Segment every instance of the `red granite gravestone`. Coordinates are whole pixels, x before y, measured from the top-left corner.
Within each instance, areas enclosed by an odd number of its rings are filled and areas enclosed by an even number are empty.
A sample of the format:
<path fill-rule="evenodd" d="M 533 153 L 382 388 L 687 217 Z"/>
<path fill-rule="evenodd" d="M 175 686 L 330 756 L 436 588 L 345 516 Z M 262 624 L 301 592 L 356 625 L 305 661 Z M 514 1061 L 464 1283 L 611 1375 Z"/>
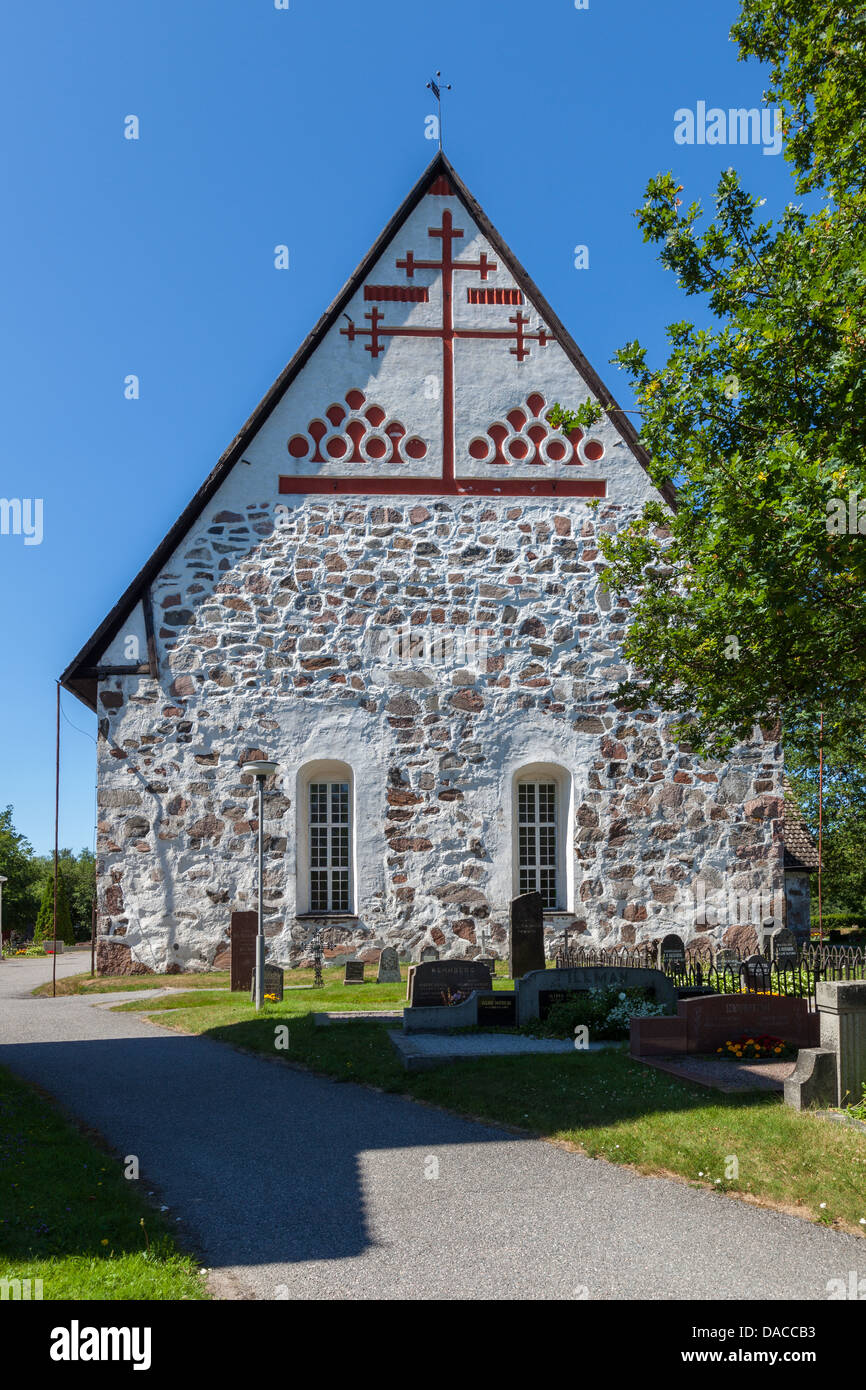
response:
<path fill-rule="evenodd" d="M 257 933 L 258 920 L 256 911 L 246 911 L 231 913 L 230 943 L 231 947 L 231 969 L 230 986 L 232 991 L 239 990 L 247 991 L 251 988 L 253 971 L 255 966 L 255 941 Z"/>
<path fill-rule="evenodd" d="M 774 1036 L 796 1047 L 805 1048 L 819 1046 L 819 1014 L 810 1011 L 807 1000 L 798 997 L 751 994 L 738 994 L 705 996 L 679 1001 L 677 1017 L 633 1019 L 631 1023 L 631 1054 L 637 1056 L 662 1055 L 668 1053 L 712 1053 L 727 1042 L 743 1037 Z"/>

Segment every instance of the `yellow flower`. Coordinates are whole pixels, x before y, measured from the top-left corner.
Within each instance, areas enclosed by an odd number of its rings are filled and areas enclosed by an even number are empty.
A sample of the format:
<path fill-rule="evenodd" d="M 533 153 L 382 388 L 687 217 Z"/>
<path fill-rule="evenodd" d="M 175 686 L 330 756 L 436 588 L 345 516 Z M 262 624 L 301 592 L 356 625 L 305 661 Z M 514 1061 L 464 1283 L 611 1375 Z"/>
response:
<path fill-rule="evenodd" d="M 100 1242 L 102 1246 L 107 1246 L 109 1242 L 107 1238 L 103 1238 Z"/>

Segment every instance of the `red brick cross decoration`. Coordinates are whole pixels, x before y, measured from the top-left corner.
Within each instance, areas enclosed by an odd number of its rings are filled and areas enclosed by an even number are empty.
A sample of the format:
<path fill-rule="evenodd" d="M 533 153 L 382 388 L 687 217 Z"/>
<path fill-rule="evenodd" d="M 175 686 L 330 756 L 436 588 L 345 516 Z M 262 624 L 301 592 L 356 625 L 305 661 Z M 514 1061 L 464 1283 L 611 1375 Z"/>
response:
<path fill-rule="evenodd" d="M 442 276 L 442 324 L 437 327 L 389 326 L 384 312 L 374 305 L 364 316 L 370 326 L 361 328 L 351 321 L 339 331 L 350 343 L 365 339 L 364 348 L 376 360 L 391 337 L 439 338 L 442 342 L 443 462 L 441 477 L 280 477 L 280 493 L 368 493 L 396 495 L 517 495 L 606 496 L 606 485 L 601 479 L 455 478 L 454 459 L 454 343 L 456 339 L 511 340 L 510 352 L 521 363 L 531 355 L 533 343 L 542 349 L 555 340 L 543 326 L 536 331 L 527 331 L 531 320 L 518 309 L 509 318 L 510 328 L 455 328 L 453 320 L 454 273 L 475 272 L 484 282 L 499 266 L 483 252 L 476 261 L 454 259 L 454 243 L 464 236 L 464 229 L 455 228 L 451 211 L 444 209 L 439 227 L 428 227 L 429 236 L 443 242 L 440 260 L 417 259 L 411 249 L 395 263 L 411 282 L 417 270 L 439 270 Z M 403 299 L 399 286 L 383 286 L 375 288 L 375 298 Z"/>

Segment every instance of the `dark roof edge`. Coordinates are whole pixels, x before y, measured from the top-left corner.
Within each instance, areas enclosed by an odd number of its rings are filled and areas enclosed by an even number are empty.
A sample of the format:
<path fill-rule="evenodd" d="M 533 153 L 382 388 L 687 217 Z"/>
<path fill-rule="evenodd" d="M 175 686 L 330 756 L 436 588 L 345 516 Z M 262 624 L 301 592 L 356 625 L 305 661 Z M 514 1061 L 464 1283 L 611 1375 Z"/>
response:
<path fill-rule="evenodd" d="M 649 475 L 650 459 L 635 430 L 539 290 L 444 155 L 439 151 L 322 316 L 245 422 L 194 496 L 100 625 L 61 674 L 60 683 L 90 708 L 95 709 L 95 683 L 80 674 L 95 665 L 94 657 L 113 637 L 148 585 L 169 558 L 242 455 L 251 438 L 260 430 L 376 261 L 439 174 L 446 173 L 461 202 L 505 262 L 529 298 L 533 300 L 574 366 L 598 400 L 610 402 L 609 419 Z M 670 484 L 658 489 L 671 506 L 675 505 L 675 491 Z"/>

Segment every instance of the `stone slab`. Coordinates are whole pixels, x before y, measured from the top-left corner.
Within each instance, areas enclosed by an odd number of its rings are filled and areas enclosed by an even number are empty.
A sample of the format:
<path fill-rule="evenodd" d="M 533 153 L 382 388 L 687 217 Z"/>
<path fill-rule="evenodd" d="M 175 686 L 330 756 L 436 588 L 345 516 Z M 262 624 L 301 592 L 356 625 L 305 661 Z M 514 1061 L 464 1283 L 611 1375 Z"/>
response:
<path fill-rule="evenodd" d="M 818 1015 L 809 1010 L 807 1001 L 796 997 L 747 994 L 709 995 L 679 1000 L 676 1017 L 668 1019 L 633 1019 L 631 1025 L 631 1052 L 633 1057 L 656 1056 L 671 1053 L 710 1053 L 738 1036 L 767 1034 L 778 1037 L 796 1047 L 812 1047 L 818 1043 Z"/>
<path fill-rule="evenodd" d="M 458 1036 L 413 1033 L 410 1039 L 398 1031 L 390 1031 L 389 1036 L 407 1071 L 424 1070 L 458 1061 L 489 1057 L 536 1055 L 565 1055 L 575 1052 L 572 1040 L 546 1039 L 534 1039 L 512 1034 L 477 1034 Z M 621 1047 L 621 1042 L 589 1044 L 589 1051 Z"/>
<path fill-rule="evenodd" d="M 760 1091 L 782 1092 L 788 1076 L 796 1065 L 793 1061 L 781 1062 L 739 1062 L 709 1057 L 705 1058 L 696 1056 L 663 1058 L 640 1056 L 634 1060 L 684 1080 L 727 1093 L 740 1093 Z"/>
<path fill-rule="evenodd" d="M 400 1022 L 403 1016 L 402 1011 L 382 1010 L 356 1010 L 354 1011 L 338 1011 L 313 1013 L 312 1017 L 315 1026 L 328 1026 L 334 1023 L 341 1022 L 373 1021 Z"/>
<path fill-rule="evenodd" d="M 244 911 L 231 913 L 230 936 L 231 963 L 230 968 L 230 987 L 232 991 L 249 991 L 252 984 L 252 977 L 255 964 L 255 943 L 258 921 L 256 911 Z"/>

